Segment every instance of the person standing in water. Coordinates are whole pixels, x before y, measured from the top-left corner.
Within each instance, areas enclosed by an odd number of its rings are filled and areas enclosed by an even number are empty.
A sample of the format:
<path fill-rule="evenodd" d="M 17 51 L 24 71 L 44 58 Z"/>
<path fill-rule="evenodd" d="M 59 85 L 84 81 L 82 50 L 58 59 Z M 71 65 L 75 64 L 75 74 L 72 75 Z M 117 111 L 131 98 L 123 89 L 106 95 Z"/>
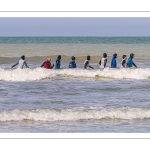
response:
<path fill-rule="evenodd" d="M 107 59 L 107 54 L 105 52 L 103 55 L 103 59 L 102 57 L 99 63 L 101 69 L 104 69 L 106 67 Z"/>
<path fill-rule="evenodd" d="M 26 68 L 29 68 L 25 60 L 25 56 L 23 55 L 22 55 L 20 60 L 15 64 L 10 68 L 12 68 L 18 65 L 17 69 L 18 68 L 23 69 L 24 65 L 25 65 Z"/>
<path fill-rule="evenodd" d="M 54 63 L 52 67 L 51 65 L 51 59 L 50 58 L 46 58 L 48 59 L 40 66 L 45 68 L 48 69 L 52 69 L 54 67 Z"/>
<path fill-rule="evenodd" d="M 76 68 L 77 66 L 75 62 L 75 58 L 76 59 L 73 55 L 71 58 L 72 59 L 69 64 L 69 68 Z"/>
<path fill-rule="evenodd" d="M 111 61 L 111 68 L 116 68 L 117 66 L 117 60 L 116 62 L 117 54 L 115 53 L 114 52 L 113 57 Z"/>
<path fill-rule="evenodd" d="M 123 59 L 121 63 L 121 68 L 126 68 L 126 65 L 127 55 L 123 55 L 122 57 Z"/>
<path fill-rule="evenodd" d="M 127 67 L 129 68 L 133 66 L 134 65 L 137 69 L 137 67 L 133 61 L 134 55 L 135 54 L 131 53 L 130 56 L 127 61 Z"/>
<path fill-rule="evenodd" d="M 89 62 L 90 58 L 90 56 L 87 56 L 87 60 L 85 60 L 84 65 L 84 69 L 89 69 L 90 68 L 95 69 L 91 66 L 90 66 Z"/>
<path fill-rule="evenodd" d="M 54 64 L 54 69 L 60 69 L 61 63 L 60 59 L 61 61 L 61 55 L 58 55 L 58 56 Z"/>

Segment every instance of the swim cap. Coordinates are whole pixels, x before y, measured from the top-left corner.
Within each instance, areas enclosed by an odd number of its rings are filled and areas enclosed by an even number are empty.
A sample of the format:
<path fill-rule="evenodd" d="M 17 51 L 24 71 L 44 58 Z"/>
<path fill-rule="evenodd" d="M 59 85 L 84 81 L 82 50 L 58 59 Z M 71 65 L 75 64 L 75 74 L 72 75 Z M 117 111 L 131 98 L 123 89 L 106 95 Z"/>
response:
<path fill-rule="evenodd" d="M 104 52 L 103 57 L 106 58 L 107 56 L 106 52 L 105 54 Z"/>
<path fill-rule="evenodd" d="M 75 60 L 75 57 L 73 56 L 70 58 L 73 60 Z"/>
<path fill-rule="evenodd" d="M 133 58 L 134 56 L 133 52 L 132 54 L 131 52 L 130 57 Z"/>
<path fill-rule="evenodd" d="M 23 55 L 22 54 L 21 59 L 25 60 L 25 56 Z"/>
<path fill-rule="evenodd" d="M 115 53 L 113 55 L 115 59 L 117 56 L 117 54 Z"/>
<path fill-rule="evenodd" d="M 58 59 L 61 59 L 61 55 L 58 55 Z"/>
<path fill-rule="evenodd" d="M 90 56 L 88 54 L 87 59 L 88 60 L 90 60 Z"/>

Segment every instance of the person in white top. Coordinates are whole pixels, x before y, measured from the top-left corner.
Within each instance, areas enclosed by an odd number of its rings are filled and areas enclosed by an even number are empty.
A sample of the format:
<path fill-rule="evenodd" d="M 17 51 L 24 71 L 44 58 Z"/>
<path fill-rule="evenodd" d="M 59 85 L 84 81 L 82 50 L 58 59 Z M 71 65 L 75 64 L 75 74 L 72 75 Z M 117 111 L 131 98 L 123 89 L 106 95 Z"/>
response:
<path fill-rule="evenodd" d="M 84 69 L 89 69 L 90 68 L 95 69 L 91 66 L 90 66 L 89 62 L 90 58 L 90 56 L 87 56 L 87 60 L 84 61 Z"/>
<path fill-rule="evenodd" d="M 106 67 L 107 59 L 107 54 L 105 52 L 103 55 L 103 58 L 101 58 L 99 64 L 101 69 L 104 69 Z"/>
<path fill-rule="evenodd" d="M 127 61 L 127 55 L 123 55 L 122 58 L 123 58 L 121 64 L 121 68 L 126 68 L 127 66 L 126 59 Z"/>
<path fill-rule="evenodd" d="M 25 60 L 25 56 L 24 55 L 20 57 L 22 58 L 15 64 L 10 68 L 12 68 L 18 65 L 17 69 L 18 68 L 23 69 L 24 65 L 25 65 L 26 68 L 29 68 Z"/>

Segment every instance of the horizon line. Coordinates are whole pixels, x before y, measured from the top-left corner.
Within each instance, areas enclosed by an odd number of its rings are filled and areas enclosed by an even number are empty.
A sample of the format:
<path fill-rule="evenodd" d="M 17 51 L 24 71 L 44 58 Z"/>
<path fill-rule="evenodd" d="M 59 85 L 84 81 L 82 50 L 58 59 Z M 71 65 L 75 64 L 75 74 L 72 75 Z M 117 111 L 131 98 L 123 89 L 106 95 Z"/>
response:
<path fill-rule="evenodd" d="M 141 35 L 136 36 L 132 35 L 134 36 L 74 36 L 76 35 L 68 36 L 60 36 L 62 35 L 58 36 L 57 35 L 55 36 L 0 36 L 0 38 L 5 37 L 150 37 L 150 34 L 149 36 L 145 36 Z"/>

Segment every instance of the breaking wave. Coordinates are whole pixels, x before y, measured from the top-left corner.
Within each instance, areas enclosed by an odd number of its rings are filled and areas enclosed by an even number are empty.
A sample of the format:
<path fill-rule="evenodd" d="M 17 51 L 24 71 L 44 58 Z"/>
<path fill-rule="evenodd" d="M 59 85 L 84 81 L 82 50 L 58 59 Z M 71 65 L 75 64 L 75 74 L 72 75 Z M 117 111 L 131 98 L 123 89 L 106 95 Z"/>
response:
<path fill-rule="evenodd" d="M 69 109 L 59 110 L 51 109 L 33 110 L 16 110 L 0 112 L 0 121 L 20 121 L 24 120 L 43 121 L 71 121 L 88 120 L 92 120 L 111 119 L 129 120 L 142 119 L 150 119 L 150 109 L 144 108 L 127 108 L 109 109 L 89 109 L 83 108 L 81 109 Z"/>
<path fill-rule="evenodd" d="M 144 69 L 114 69 L 106 68 L 103 70 L 93 70 L 75 69 L 62 69 L 58 70 L 50 69 L 50 70 L 42 68 L 38 68 L 34 69 L 14 69 L 16 70 L 10 69 L 6 70 L 4 69 L 0 69 L 0 81 L 36 81 L 49 78 L 50 79 L 61 76 L 64 77 L 69 77 L 76 78 L 80 77 L 84 79 L 85 78 L 91 78 L 110 79 L 148 79 L 150 76 L 150 68 Z"/>

